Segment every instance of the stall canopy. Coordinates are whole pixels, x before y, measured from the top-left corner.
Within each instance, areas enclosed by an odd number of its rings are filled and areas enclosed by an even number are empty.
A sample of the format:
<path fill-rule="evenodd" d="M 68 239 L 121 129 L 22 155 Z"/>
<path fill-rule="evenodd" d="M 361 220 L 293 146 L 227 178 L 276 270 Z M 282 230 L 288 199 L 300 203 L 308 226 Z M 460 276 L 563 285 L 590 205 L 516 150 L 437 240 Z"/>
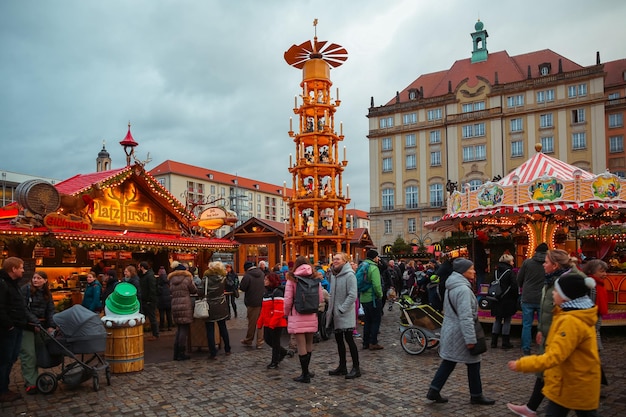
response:
<path fill-rule="evenodd" d="M 542 153 L 541 148 L 537 146 L 537 153 L 509 174 L 497 182 L 488 182 L 472 192 L 467 185 L 463 191 L 455 191 L 448 197 L 446 214 L 439 220 L 425 223 L 428 228 L 441 231 L 465 231 L 491 228 L 507 231 L 525 231 L 529 236 L 529 247 L 534 247 L 539 242 L 544 241 L 553 247 L 554 235 L 559 227 L 576 228 L 624 221 L 626 209 L 625 180 L 609 172 L 596 175 Z"/>
<path fill-rule="evenodd" d="M 47 183 L 34 181 L 21 189 L 17 196 L 18 204 L 13 203 L 0 211 L 0 237 L 37 238 L 56 239 L 74 242 L 96 242 L 107 246 L 112 245 L 130 248 L 146 247 L 159 248 L 165 246 L 171 249 L 232 249 L 237 247 L 237 243 L 228 239 L 219 239 L 212 237 L 210 232 L 193 224 L 198 219 L 138 163 L 123 168 L 74 176 L 53 186 Z"/>

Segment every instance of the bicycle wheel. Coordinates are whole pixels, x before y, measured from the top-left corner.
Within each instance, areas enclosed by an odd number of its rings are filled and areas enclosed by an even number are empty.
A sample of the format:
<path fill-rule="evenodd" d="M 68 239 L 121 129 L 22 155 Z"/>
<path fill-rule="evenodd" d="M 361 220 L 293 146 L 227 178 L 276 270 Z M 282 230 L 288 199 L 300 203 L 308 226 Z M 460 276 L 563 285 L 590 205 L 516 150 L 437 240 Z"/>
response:
<path fill-rule="evenodd" d="M 411 327 L 404 330 L 401 334 L 401 345 L 405 352 L 412 355 L 417 355 L 422 353 L 426 348 L 428 343 L 428 339 L 423 331 L 415 327 Z"/>

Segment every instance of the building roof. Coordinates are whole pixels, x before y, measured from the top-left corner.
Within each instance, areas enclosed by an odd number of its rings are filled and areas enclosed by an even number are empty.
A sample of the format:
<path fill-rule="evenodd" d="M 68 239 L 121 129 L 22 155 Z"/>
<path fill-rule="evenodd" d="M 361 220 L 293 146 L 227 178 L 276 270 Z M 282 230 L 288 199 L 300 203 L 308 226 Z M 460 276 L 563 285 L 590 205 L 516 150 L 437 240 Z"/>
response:
<path fill-rule="evenodd" d="M 612 61 L 604 63 L 604 69 L 607 74 L 605 80 L 605 88 L 608 88 L 618 86 L 622 86 L 626 84 L 626 59 L 619 59 L 621 60 Z"/>
<path fill-rule="evenodd" d="M 357 219 L 369 219 L 369 213 L 365 211 L 356 209 L 346 209 L 346 214 L 354 216 Z"/>
<path fill-rule="evenodd" d="M 170 160 L 166 160 L 151 170 L 150 174 L 156 177 L 161 175 L 174 174 L 213 182 L 230 186 L 236 185 L 240 188 L 259 191 L 269 194 L 276 194 L 282 196 L 283 186 L 264 182 L 239 176 L 208 169 L 179 162 Z M 287 187 L 286 192 L 287 196 L 291 196 L 292 192 L 291 188 Z"/>
<path fill-rule="evenodd" d="M 471 64 L 471 58 L 457 60 L 449 69 L 422 75 L 400 92 L 400 102 L 409 101 L 409 90 L 414 89 L 419 90 L 423 89 L 423 98 L 429 98 L 441 96 L 449 93 L 449 82 L 453 92 L 466 78 L 470 87 L 478 84 L 478 77 L 485 79 L 492 85 L 525 81 L 528 77 L 528 67 L 530 66 L 532 78 L 539 77 L 539 65 L 549 63 L 552 69 L 551 74 L 557 73 L 560 59 L 563 72 L 573 71 L 585 68 L 578 64 L 549 49 L 513 56 L 511 56 L 505 51 L 490 53 L 486 61 Z M 390 105 L 396 102 L 395 97 L 385 104 Z M 496 72 L 498 79 L 496 84 Z"/>

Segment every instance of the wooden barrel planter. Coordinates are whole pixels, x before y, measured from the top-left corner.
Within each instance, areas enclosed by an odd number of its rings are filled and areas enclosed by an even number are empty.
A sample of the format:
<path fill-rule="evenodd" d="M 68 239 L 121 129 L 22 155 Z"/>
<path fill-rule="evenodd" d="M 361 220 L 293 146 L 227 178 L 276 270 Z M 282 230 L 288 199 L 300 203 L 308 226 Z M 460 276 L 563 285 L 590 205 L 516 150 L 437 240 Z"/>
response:
<path fill-rule="evenodd" d="M 127 373 L 140 371 L 144 369 L 144 347 L 143 326 L 139 325 L 132 327 L 119 327 L 107 329 L 107 336 L 105 357 L 110 366 L 111 373 Z"/>

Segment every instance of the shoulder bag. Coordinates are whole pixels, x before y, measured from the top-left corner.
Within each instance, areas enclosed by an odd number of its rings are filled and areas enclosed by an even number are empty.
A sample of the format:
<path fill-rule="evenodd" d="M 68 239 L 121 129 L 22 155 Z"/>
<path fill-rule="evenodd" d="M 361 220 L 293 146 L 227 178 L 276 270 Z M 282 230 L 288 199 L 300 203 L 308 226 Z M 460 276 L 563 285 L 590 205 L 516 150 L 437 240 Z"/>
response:
<path fill-rule="evenodd" d="M 195 301 L 194 312 L 193 317 L 197 319 L 209 319 L 209 306 L 207 298 L 208 284 L 208 278 L 205 278 L 204 293 L 204 297 Z"/>
<path fill-rule="evenodd" d="M 482 325 L 477 318 L 474 321 L 474 329 L 476 337 L 476 342 L 473 348 L 468 349 L 470 354 L 475 356 L 486 352 L 487 350 L 486 337 Z M 448 296 L 449 303 L 455 314 L 458 318 L 458 314 L 455 307 L 451 301 Z"/>

